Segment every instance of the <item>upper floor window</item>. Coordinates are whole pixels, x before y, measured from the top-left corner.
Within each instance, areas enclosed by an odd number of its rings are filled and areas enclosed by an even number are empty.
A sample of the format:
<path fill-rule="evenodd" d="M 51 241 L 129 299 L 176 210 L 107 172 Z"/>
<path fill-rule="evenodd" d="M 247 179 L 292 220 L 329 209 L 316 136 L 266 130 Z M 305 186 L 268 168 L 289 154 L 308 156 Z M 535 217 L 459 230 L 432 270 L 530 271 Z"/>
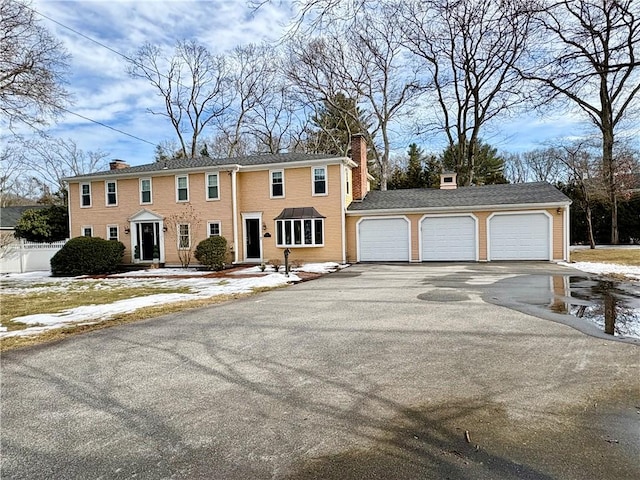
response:
<path fill-rule="evenodd" d="M 190 249 L 190 224 L 178 224 L 178 249 Z"/>
<path fill-rule="evenodd" d="M 140 180 L 140 204 L 148 204 L 152 203 L 152 183 L 150 178 L 144 178 Z"/>
<path fill-rule="evenodd" d="M 209 237 L 216 236 L 220 236 L 221 234 L 221 226 L 219 221 L 211 221 L 213 222 L 208 222 L 208 235 Z"/>
<path fill-rule="evenodd" d="M 108 240 L 112 240 L 117 241 L 118 239 L 118 226 L 116 225 L 110 225 L 108 226 L 107 227 L 107 236 Z"/>
<path fill-rule="evenodd" d="M 90 207 L 92 203 L 91 200 L 91 184 L 89 183 L 84 183 L 80 185 L 81 197 L 81 207 Z"/>
<path fill-rule="evenodd" d="M 105 181 L 106 199 L 106 206 L 113 206 L 117 205 L 117 185 L 116 181 Z"/>
<path fill-rule="evenodd" d="M 82 236 L 88 237 L 92 237 L 93 235 L 93 228 L 90 226 L 83 226 L 82 229 Z"/>
<path fill-rule="evenodd" d="M 218 173 L 210 173 L 206 175 L 207 200 L 215 200 L 219 199 L 219 178 Z"/>
<path fill-rule="evenodd" d="M 327 171 L 326 167 L 313 167 L 312 171 L 313 173 L 313 195 L 327 195 Z"/>
<path fill-rule="evenodd" d="M 271 184 L 271 198 L 277 198 L 284 197 L 284 170 L 276 170 L 270 172 Z"/>
<path fill-rule="evenodd" d="M 189 200 L 188 189 L 188 176 L 176 176 L 176 198 L 178 202 L 187 201 Z"/>

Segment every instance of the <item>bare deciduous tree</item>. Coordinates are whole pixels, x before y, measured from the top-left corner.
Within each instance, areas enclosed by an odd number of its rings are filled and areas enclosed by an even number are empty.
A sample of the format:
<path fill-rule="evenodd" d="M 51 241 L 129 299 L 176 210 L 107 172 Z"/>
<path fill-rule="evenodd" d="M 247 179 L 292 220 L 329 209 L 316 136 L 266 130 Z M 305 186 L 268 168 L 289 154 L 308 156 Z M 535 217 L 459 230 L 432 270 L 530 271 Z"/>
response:
<path fill-rule="evenodd" d="M 84 151 L 78 147 L 74 140 L 48 137 L 40 137 L 35 139 L 24 140 L 21 148 L 17 153 L 19 161 L 32 179 L 36 181 L 40 188 L 42 195 L 46 196 L 51 193 L 64 192 L 65 188 L 63 178 L 78 175 L 91 173 L 107 169 L 108 164 L 107 159 L 108 153 L 100 151 Z"/>
<path fill-rule="evenodd" d="M 496 2 L 492 0 L 436 0 L 403 2 L 401 27 L 404 32 L 408 45 L 430 77 L 434 98 L 432 102 L 436 129 L 445 133 L 450 148 L 455 150 L 457 175 L 464 185 L 469 185 L 474 179 L 475 157 L 481 133 L 489 122 L 525 100 L 521 94 L 523 83 L 516 68 L 526 50 L 531 16 L 520 0 L 509 2 Z"/>
<path fill-rule="evenodd" d="M 164 104 L 164 110 L 150 110 L 151 113 L 166 117 L 171 122 L 180 144 L 181 154 L 186 158 L 191 158 L 197 155 L 199 142 L 205 128 L 225 113 L 231 103 L 230 84 L 225 57 L 212 55 L 207 48 L 192 40 L 182 40 L 177 43 L 171 56 L 165 57 L 160 47 L 146 43 L 137 51 L 127 70 L 132 77 L 145 79 L 156 89 Z"/>
<path fill-rule="evenodd" d="M 631 114 L 637 115 L 640 101 L 640 59 L 637 55 L 637 49 L 640 45 L 640 10 L 637 0 L 562 0 L 546 3 L 537 17 L 541 30 L 539 40 L 547 48 L 541 48 L 536 57 L 539 61 L 537 68 L 524 76 L 538 83 L 546 95 L 542 100 L 548 102 L 560 99 L 580 109 L 598 129 L 601 135 L 602 161 L 608 192 L 609 201 L 612 205 L 611 226 L 611 243 L 618 244 L 618 233 L 614 146 L 616 133 L 626 119 L 632 120 Z"/>
<path fill-rule="evenodd" d="M 394 121 L 406 112 L 409 104 L 420 93 L 416 72 L 412 71 L 405 62 L 406 58 L 402 35 L 391 20 L 396 14 L 395 8 L 377 7 L 374 12 L 363 8 L 357 22 L 348 21 L 341 23 L 337 20 L 333 27 L 324 31 L 322 36 L 305 42 L 298 38 L 290 42 L 291 64 L 289 68 L 289 75 L 293 82 L 309 99 L 309 103 L 329 105 L 339 111 L 344 106 L 332 100 L 342 97 L 353 98 L 366 114 L 365 119 L 371 126 L 370 131 L 356 132 L 364 134 L 373 153 L 380 176 L 380 189 L 386 190 L 390 169 L 391 138 L 390 133 Z M 342 112 L 356 122 L 362 121 L 353 109 Z"/>
<path fill-rule="evenodd" d="M 60 42 L 53 37 L 49 33 L 37 20 L 34 12 L 27 3 L 20 0 L 0 0 L 0 113 L 10 126 L 16 123 L 21 123 L 33 126 L 45 124 L 47 120 L 59 113 L 68 100 L 68 93 L 63 87 L 64 82 L 63 78 L 68 65 L 68 55 Z"/>
<path fill-rule="evenodd" d="M 197 245 L 195 241 L 194 234 L 202 222 L 201 217 L 191 203 L 184 203 L 182 207 L 181 211 L 170 215 L 165 219 L 164 224 L 167 229 L 167 238 L 174 240 L 177 251 L 177 255 L 183 268 L 188 268 L 192 260 Z"/>

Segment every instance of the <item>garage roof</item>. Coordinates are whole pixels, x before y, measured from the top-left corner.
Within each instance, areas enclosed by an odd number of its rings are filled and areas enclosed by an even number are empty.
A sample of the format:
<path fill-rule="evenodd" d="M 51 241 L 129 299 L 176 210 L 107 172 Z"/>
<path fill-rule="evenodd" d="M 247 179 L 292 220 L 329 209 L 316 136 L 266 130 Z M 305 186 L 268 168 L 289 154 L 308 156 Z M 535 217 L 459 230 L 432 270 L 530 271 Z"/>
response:
<path fill-rule="evenodd" d="M 509 184 L 460 187 L 451 190 L 430 188 L 420 189 L 408 189 L 381 191 L 370 191 L 362 201 L 351 203 L 348 208 L 349 212 L 380 210 L 399 210 L 429 208 L 452 208 L 509 205 L 544 204 L 570 204 L 571 200 L 551 184 L 545 182 Z"/>

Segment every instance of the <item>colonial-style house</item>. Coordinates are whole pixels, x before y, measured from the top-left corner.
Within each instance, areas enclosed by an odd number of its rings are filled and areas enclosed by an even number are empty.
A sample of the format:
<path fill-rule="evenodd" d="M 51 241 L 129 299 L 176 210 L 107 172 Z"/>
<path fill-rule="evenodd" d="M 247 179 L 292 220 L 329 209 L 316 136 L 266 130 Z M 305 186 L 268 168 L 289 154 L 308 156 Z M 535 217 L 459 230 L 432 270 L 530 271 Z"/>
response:
<path fill-rule="evenodd" d="M 462 187 L 456 188 L 455 174 L 442 174 L 442 189 L 419 189 L 370 192 L 364 137 L 357 135 L 353 137 L 351 157 L 297 153 L 249 156 L 226 159 L 199 158 L 170 160 L 132 167 L 117 159 L 110 163 L 111 170 L 68 178 L 71 236 L 89 235 L 122 241 L 126 245 L 125 262 L 151 263 L 157 253 L 160 262 L 169 265 L 179 264 L 179 251 L 190 248 L 208 236 L 221 235 L 227 239 L 233 263 L 259 263 L 282 257 L 285 249 L 290 249 L 292 259 L 302 262 L 408 261 L 566 260 L 568 256 L 569 199 L 551 185 L 543 183 Z"/>

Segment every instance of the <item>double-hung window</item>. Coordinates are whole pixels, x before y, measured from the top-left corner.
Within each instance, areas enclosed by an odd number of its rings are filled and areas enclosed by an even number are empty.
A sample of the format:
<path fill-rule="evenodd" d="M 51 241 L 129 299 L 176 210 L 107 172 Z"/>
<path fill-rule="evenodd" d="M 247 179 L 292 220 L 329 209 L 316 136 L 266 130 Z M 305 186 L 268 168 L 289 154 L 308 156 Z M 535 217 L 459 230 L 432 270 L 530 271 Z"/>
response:
<path fill-rule="evenodd" d="M 206 176 L 206 196 L 207 200 L 219 200 L 219 177 L 218 173 L 207 173 Z"/>
<path fill-rule="evenodd" d="M 323 166 L 324 167 L 312 167 L 313 181 L 313 195 L 327 195 L 327 168 Z"/>
<path fill-rule="evenodd" d="M 190 225 L 185 223 L 186 224 L 178 224 L 178 248 L 182 250 L 189 249 L 190 247 Z"/>
<path fill-rule="evenodd" d="M 188 175 L 182 176 L 176 176 L 176 200 L 179 202 L 186 202 L 189 200 L 188 187 Z"/>
<path fill-rule="evenodd" d="M 107 206 L 117 206 L 117 185 L 116 181 L 105 181 L 106 203 Z"/>
<path fill-rule="evenodd" d="M 220 236 L 221 234 L 221 226 L 219 221 L 210 221 L 212 222 L 208 222 L 208 235 L 209 237 L 216 236 Z"/>
<path fill-rule="evenodd" d="M 81 203 L 81 207 L 91 207 L 92 202 L 91 201 L 91 184 L 89 183 L 82 183 L 81 185 L 80 183 Z"/>
<path fill-rule="evenodd" d="M 118 239 L 118 226 L 116 225 L 108 225 L 107 228 L 107 236 L 108 240 L 112 240 L 117 241 Z"/>
<path fill-rule="evenodd" d="M 284 170 L 274 170 L 270 172 L 271 188 L 271 198 L 282 198 L 285 196 L 284 191 Z"/>
<path fill-rule="evenodd" d="M 140 180 L 140 204 L 152 204 L 152 183 L 150 178 L 144 178 Z"/>
<path fill-rule="evenodd" d="M 83 226 L 82 229 L 82 236 L 87 237 L 92 237 L 93 235 L 93 227 L 91 226 Z"/>

